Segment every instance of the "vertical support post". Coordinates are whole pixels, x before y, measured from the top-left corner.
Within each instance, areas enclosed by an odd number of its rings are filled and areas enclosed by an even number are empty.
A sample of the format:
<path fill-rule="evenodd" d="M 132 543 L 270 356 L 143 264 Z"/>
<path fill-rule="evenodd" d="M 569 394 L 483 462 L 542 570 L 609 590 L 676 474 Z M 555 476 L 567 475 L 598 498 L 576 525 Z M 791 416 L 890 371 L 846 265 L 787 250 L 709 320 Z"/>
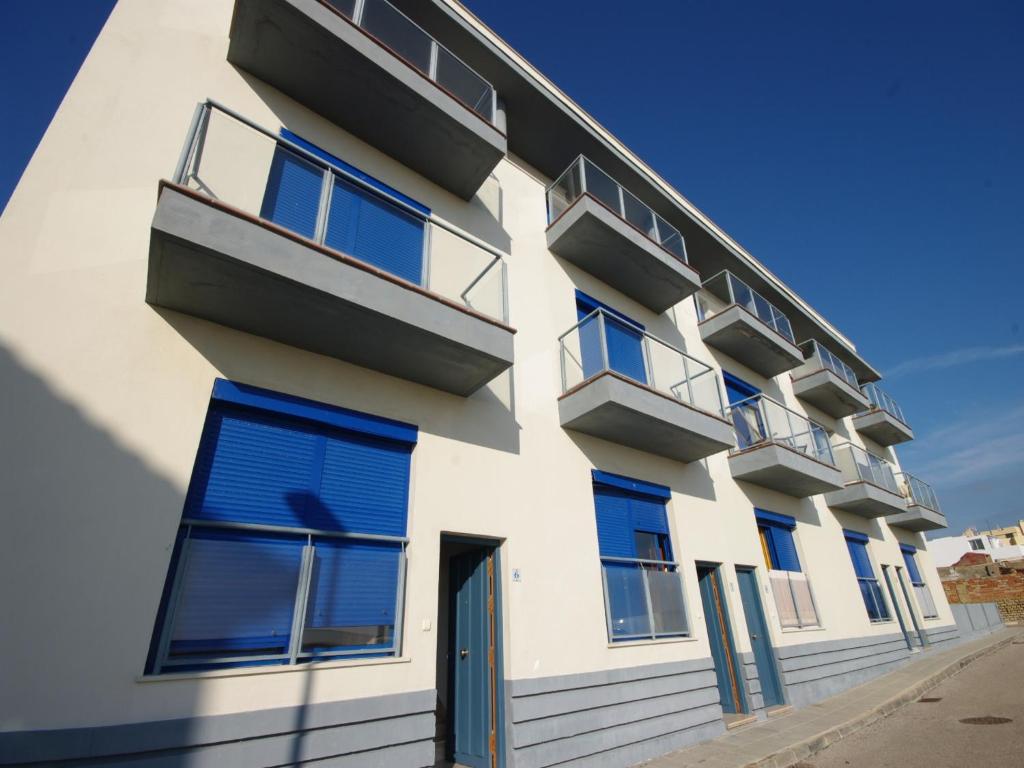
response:
<path fill-rule="evenodd" d="M 566 353 L 565 342 L 564 337 L 559 340 L 560 352 L 561 391 L 564 394 L 567 390 L 566 361 Z"/>
<path fill-rule="evenodd" d="M 504 259 L 500 259 L 502 300 L 502 313 L 503 321 L 506 325 L 510 322 L 508 286 L 507 264 Z"/>
<path fill-rule="evenodd" d="M 431 44 L 428 71 L 428 76 L 432 81 L 437 82 L 438 47 L 436 40 L 431 39 Z"/>
<path fill-rule="evenodd" d="M 651 639 L 656 639 L 656 628 L 649 582 L 648 569 L 638 563 L 642 576 L 646 600 L 647 613 L 649 622 L 650 633 Z"/>
<path fill-rule="evenodd" d="M 599 343 L 600 343 L 603 367 L 603 370 L 610 370 L 609 357 L 607 345 L 606 326 L 604 311 L 598 308 Z"/>
<path fill-rule="evenodd" d="M 401 655 L 402 636 L 404 621 L 404 602 L 407 561 L 406 544 L 402 542 L 399 558 L 399 568 L 396 595 L 395 614 L 395 623 L 393 631 L 392 646 L 393 651 L 396 656 Z"/>
<path fill-rule="evenodd" d="M 622 186 L 617 184 L 619 203 L 620 209 L 619 214 L 623 220 L 627 220 L 626 216 L 625 207 L 624 194 Z"/>
<path fill-rule="evenodd" d="M 430 288 L 432 265 L 431 258 L 433 230 L 434 225 L 428 218 L 424 223 L 424 236 L 423 241 L 421 285 L 426 289 Z"/>
<path fill-rule="evenodd" d="M 325 241 L 330 202 L 333 186 L 333 175 L 331 171 L 325 168 L 323 173 L 321 190 L 314 233 L 314 241 L 322 245 Z"/>
<path fill-rule="evenodd" d="M 683 363 L 684 373 L 688 397 L 688 403 L 692 406 L 696 407 L 693 390 L 689 359 L 684 355 L 682 359 Z"/>
<path fill-rule="evenodd" d="M 188 132 L 172 178 L 175 183 L 180 184 L 184 184 L 188 161 L 188 159 L 192 153 L 195 143 L 199 124 L 207 107 L 205 103 L 198 103 L 195 108 Z"/>
<path fill-rule="evenodd" d="M 365 4 L 366 0 L 355 0 L 352 19 L 354 24 L 357 26 L 362 26 L 362 21 L 365 8 Z"/>
<path fill-rule="evenodd" d="M 655 384 L 653 361 L 650 350 L 650 343 L 648 334 L 644 333 L 642 337 L 642 346 L 647 380 L 647 384 L 653 388 Z"/>
<path fill-rule="evenodd" d="M 580 155 L 576 161 L 579 165 L 580 187 L 580 193 L 581 195 L 587 191 L 586 173 L 585 168 L 586 164 L 582 155 Z"/>
<path fill-rule="evenodd" d="M 607 568 L 605 564 L 601 562 L 602 578 L 602 583 L 606 613 L 606 623 L 609 642 L 613 640 L 613 630 L 612 615 L 607 576 Z"/>
<path fill-rule="evenodd" d="M 307 543 L 303 549 L 296 592 L 295 604 L 293 610 L 292 625 L 288 648 L 289 664 L 296 664 L 306 617 L 306 607 L 314 557 L 314 548 L 311 541 L 311 536 L 307 536 Z"/>

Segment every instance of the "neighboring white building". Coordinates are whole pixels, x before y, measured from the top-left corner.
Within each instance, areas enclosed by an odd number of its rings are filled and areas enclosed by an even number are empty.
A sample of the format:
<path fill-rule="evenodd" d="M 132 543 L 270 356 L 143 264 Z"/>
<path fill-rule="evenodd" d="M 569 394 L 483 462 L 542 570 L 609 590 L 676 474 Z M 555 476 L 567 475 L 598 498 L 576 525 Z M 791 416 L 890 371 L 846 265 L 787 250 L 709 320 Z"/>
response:
<path fill-rule="evenodd" d="M 428 766 L 436 748 L 471 766 L 625 766 L 722 733 L 725 715 L 765 715 L 781 705 L 803 706 L 894 668 L 917 650 L 959 637 L 923 533 L 946 525 L 931 488 L 901 471 L 893 446 L 914 436 L 897 404 L 874 384 L 881 376 L 834 327 L 461 6 L 441 0 L 137 0 L 116 5 L 0 218 L 0 377 L 4 392 L 4 532 L 0 540 L 0 763 L 248 765 Z"/>
<path fill-rule="evenodd" d="M 952 566 L 969 552 L 977 552 L 989 555 L 994 561 L 1020 559 L 1024 558 L 1024 546 L 1016 545 L 1008 545 L 998 538 L 982 534 L 966 535 L 960 536 L 939 537 L 929 540 L 928 547 L 936 568 Z"/>

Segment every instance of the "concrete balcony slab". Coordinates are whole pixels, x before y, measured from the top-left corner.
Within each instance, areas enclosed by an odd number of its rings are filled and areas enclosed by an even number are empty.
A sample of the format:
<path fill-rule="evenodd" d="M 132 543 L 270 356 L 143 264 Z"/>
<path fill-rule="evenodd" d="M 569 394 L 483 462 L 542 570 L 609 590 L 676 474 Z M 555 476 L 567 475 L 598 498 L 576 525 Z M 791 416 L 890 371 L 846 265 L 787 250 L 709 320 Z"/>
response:
<path fill-rule="evenodd" d="M 702 411 L 614 372 L 606 371 L 585 381 L 562 396 L 558 403 L 560 422 L 563 427 L 633 448 L 684 462 L 692 462 L 733 447 L 735 443 L 731 424 L 721 417 Z"/>
<path fill-rule="evenodd" d="M 794 344 L 738 305 L 732 305 L 699 323 L 702 338 L 707 344 L 725 353 L 742 364 L 766 377 L 771 377 L 793 369 L 803 364 L 804 360 L 802 353 Z"/>
<path fill-rule="evenodd" d="M 772 442 L 757 444 L 729 456 L 730 470 L 734 478 L 775 490 L 798 498 L 802 498 L 843 488 L 842 474 L 837 468 L 814 459 L 800 451 Z"/>
<path fill-rule="evenodd" d="M 857 514 L 866 518 L 875 518 L 903 513 L 907 510 L 906 500 L 900 495 L 867 481 L 855 481 L 847 484 L 840 490 L 825 494 L 825 501 L 828 506 Z"/>
<path fill-rule="evenodd" d="M 884 410 L 874 409 L 855 416 L 853 420 L 853 426 L 860 433 L 882 446 L 886 447 L 909 441 L 914 439 L 914 433 L 910 427 Z"/>
<path fill-rule="evenodd" d="M 236 0 L 230 31 L 228 60 L 463 199 L 471 199 L 507 151 L 506 137 L 500 130 L 334 9 L 317 0 Z"/>
<path fill-rule="evenodd" d="M 549 250 L 598 278 L 657 313 L 663 312 L 697 291 L 700 286 L 699 275 L 692 267 L 656 243 L 590 195 L 584 193 L 548 227 L 547 236 Z"/>
<path fill-rule="evenodd" d="M 886 522 L 891 526 L 895 526 L 915 532 L 921 532 L 944 529 L 948 527 L 948 523 L 944 514 L 919 504 L 910 504 L 906 512 L 888 517 Z"/>
<path fill-rule="evenodd" d="M 840 418 L 860 412 L 870 407 L 870 403 L 861 392 L 831 370 L 822 368 L 793 379 L 794 394 L 834 418 Z"/>
<path fill-rule="evenodd" d="M 466 397 L 513 365 L 513 329 L 404 280 L 187 189 L 164 182 L 152 224 L 146 300 L 152 304 L 185 313 L 320 354 L 326 355 Z"/>

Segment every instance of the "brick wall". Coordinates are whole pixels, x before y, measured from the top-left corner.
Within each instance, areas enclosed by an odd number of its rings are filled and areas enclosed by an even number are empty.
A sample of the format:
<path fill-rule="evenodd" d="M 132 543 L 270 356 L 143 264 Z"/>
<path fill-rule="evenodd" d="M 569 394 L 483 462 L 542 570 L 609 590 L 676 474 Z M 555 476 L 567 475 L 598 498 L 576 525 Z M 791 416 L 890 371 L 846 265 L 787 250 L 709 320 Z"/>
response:
<path fill-rule="evenodd" d="M 947 599 L 951 603 L 984 603 L 993 602 L 997 604 L 1004 623 L 1024 623 L 1024 572 L 1014 571 L 997 575 L 947 579 L 942 582 Z"/>

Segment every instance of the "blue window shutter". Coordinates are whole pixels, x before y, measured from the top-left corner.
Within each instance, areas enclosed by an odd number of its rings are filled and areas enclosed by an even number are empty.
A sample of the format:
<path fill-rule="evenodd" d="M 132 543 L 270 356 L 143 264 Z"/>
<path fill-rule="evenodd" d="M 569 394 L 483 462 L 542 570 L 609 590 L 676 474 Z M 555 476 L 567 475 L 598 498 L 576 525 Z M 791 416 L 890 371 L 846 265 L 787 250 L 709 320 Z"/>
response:
<path fill-rule="evenodd" d="M 595 486 L 594 492 L 600 553 L 602 556 L 631 558 L 635 556 L 634 530 L 632 524 L 630 512 L 629 496 L 621 490 L 604 486 Z"/>
<path fill-rule="evenodd" d="M 866 544 L 855 539 L 847 538 L 847 544 L 856 575 L 860 578 L 874 579 L 874 575 L 868 554 Z"/>
<path fill-rule="evenodd" d="M 319 493 L 319 510 L 325 516 L 316 527 L 325 530 L 405 536 L 406 532 L 409 486 L 410 446 L 390 441 L 352 435 L 327 437 Z"/>
<path fill-rule="evenodd" d="M 789 529 L 776 526 L 769 526 L 768 530 L 774 547 L 774 553 L 778 559 L 777 566 L 779 570 L 801 572 L 800 564 L 792 533 Z"/>
<path fill-rule="evenodd" d="M 275 149 L 259 216 L 298 234 L 310 238 L 314 237 L 323 181 L 323 170 L 288 150 L 279 146 Z"/>
<path fill-rule="evenodd" d="M 914 585 L 922 584 L 923 580 L 915 562 L 915 558 L 913 553 L 903 552 L 903 556 L 909 578 Z"/>
<path fill-rule="evenodd" d="M 671 490 L 666 486 L 642 480 L 594 469 L 591 474 L 594 484 L 606 485 L 626 491 L 630 493 L 653 497 L 667 501 L 671 498 Z"/>
<path fill-rule="evenodd" d="M 424 235 L 424 222 L 371 193 L 337 177 L 333 187 L 325 240 L 325 245 L 419 285 L 422 278 Z"/>
<path fill-rule="evenodd" d="M 295 424 L 285 425 L 272 417 L 225 406 L 212 409 L 208 416 L 185 508 L 185 517 L 211 521 L 305 527 L 312 480 L 317 469 L 320 437 L 312 428 Z"/>
<path fill-rule="evenodd" d="M 658 499 L 634 496 L 630 501 L 634 530 L 664 534 L 669 534 L 664 502 Z"/>
<path fill-rule="evenodd" d="M 793 530 L 796 526 L 796 519 L 793 517 L 756 508 L 754 510 L 755 516 L 758 522 L 769 525 L 777 525 Z"/>
<path fill-rule="evenodd" d="M 730 373 L 723 371 L 723 379 L 725 384 L 728 400 L 731 405 L 761 393 L 759 389 Z"/>
<path fill-rule="evenodd" d="M 315 630 L 350 630 L 357 628 L 382 626 L 392 628 L 386 637 L 381 637 L 376 644 L 390 644 L 395 620 L 401 546 L 395 543 L 342 539 L 316 539 L 315 556 L 309 594 L 306 627 Z M 331 634 L 325 633 L 324 641 L 317 642 L 303 641 L 303 651 L 326 650 L 343 646 L 339 643 L 330 641 Z"/>

